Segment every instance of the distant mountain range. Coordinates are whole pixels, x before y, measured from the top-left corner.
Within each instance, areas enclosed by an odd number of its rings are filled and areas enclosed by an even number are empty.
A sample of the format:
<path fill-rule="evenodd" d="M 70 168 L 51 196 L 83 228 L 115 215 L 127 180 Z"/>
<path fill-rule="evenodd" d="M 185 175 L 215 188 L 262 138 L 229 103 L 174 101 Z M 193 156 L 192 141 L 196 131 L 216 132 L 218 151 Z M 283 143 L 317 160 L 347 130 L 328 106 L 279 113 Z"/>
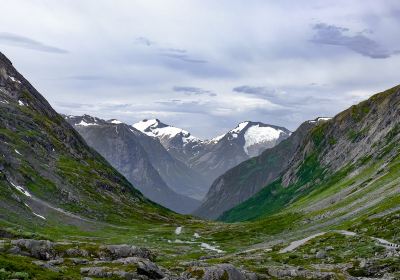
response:
<path fill-rule="evenodd" d="M 137 129 L 150 136 L 159 139 L 161 143 L 171 155 L 202 175 L 207 184 L 205 191 L 202 196 L 207 192 L 212 182 L 219 176 L 229 169 L 235 166 L 243 161 L 259 154 L 266 149 L 274 146 L 289 136 L 291 132 L 285 128 L 258 122 L 252 122 L 248 121 L 238 124 L 237 127 L 220 136 L 214 138 L 210 140 L 202 140 L 195 137 L 186 131 L 163 123 L 157 119 L 145 120 L 132 125 Z"/>
<path fill-rule="evenodd" d="M 254 155 L 257 155 L 265 149 L 272 147 L 290 135 L 290 131 L 284 128 L 256 122 L 244 122 L 225 134 L 210 140 L 201 140 L 193 136 L 185 130 L 164 124 L 159 119 L 146 120 L 136 123 L 131 126 L 114 119 L 106 121 L 89 115 L 82 116 L 65 116 L 66 120 L 82 135 L 89 145 L 96 149 L 102 155 L 118 170 L 124 175 L 148 197 L 154 201 L 168 208 L 181 213 L 189 213 L 195 210 L 206 193 L 213 180 L 230 168 Z"/>
<path fill-rule="evenodd" d="M 168 208 L 181 213 L 190 213 L 195 207 L 199 205 L 199 201 L 188 196 L 183 195 L 191 192 L 195 193 L 201 184 L 202 178 L 186 166 L 186 165 L 175 159 L 166 151 L 159 141 L 140 132 L 130 126 L 115 120 L 111 120 L 107 121 L 86 115 L 82 116 L 65 116 L 65 119 L 81 134 L 88 144 L 96 150 L 102 155 L 119 171 L 148 198 Z M 175 192 L 176 189 L 183 190 L 179 193 Z M 175 187 L 175 190 L 169 187 L 170 185 Z M 189 191 L 182 191 L 186 189 Z"/>

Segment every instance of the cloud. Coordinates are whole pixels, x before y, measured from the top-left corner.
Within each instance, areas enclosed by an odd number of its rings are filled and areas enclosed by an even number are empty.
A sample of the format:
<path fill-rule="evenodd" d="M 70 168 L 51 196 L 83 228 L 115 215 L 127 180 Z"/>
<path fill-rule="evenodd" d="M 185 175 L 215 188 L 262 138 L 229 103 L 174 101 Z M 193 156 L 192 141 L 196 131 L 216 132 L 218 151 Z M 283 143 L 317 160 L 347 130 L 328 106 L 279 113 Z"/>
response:
<path fill-rule="evenodd" d="M 147 47 L 154 47 L 154 50 L 158 55 L 183 62 L 190 63 L 207 63 L 207 61 L 203 59 L 201 59 L 195 58 L 189 55 L 187 50 L 179 48 L 175 48 L 167 47 L 161 45 L 153 41 L 146 37 L 142 36 L 136 38 L 136 43 Z"/>
<path fill-rule="evenodd" d="M 249 94 L 262 97 L 270 97 L 275 95 L 277 90 L 262 86 L 254 86 L 242 85 L 244 86 L 239 86 L 232 89 L 235 92 L 247 94 Z"/>
<path fill-rule="evenodd" d="M 217 94 L 211 91 L 196 87 L 184 86 L 174 86 L 173 89 L 173 91 L 177 92 L 181 92 L 187 95 L 207 95 L 213 97 L 217 96 Z"/>
<path fill-rule="evenodd" d="M 51 53 L 64 54 L 68 53 L 68 51 L 60 48 L 48 45 L 45 44 L 27 37 L 26 37 L 11 33 L 1 32 L 0 35 L 0 43 L 6 45 L 16 46 L 19 47 L 38 51 Z"/>
<path fill-rule="evenodd" d="M 329 25 L 325 23 L 319 23 L 312 26 L 315 33 L 311 41 L 316 44 L 321 44 L 339 46 L 345 47 L 362 55 L 365 56 L 376 59 L 383 59 L 388 58 L 393 55 L 399 53 L 399 51 L 391 51 L 387 49 L 382 46 L 377 42 L 371 39 L 364 35 L 366 33 L 371 33 L 371 30 L 366 30 L 369 32 L 360 32 L 354 35 L 347 35 L 350 30 L 346 28 L 333 25 Z"/>
<path fill-rule="evenodd" d="M 246 94 L 255 96 L 259 98 L 265 99 L 271 102 L 284 108 L 294 110 L 298 110 L 301 108 L 313 106 L 317 104 L 329 104 L 332 100 L 329 98 L 324 98 L 317 96 L 311 94 L 311 93 L 318 94 L 320 89 L 312 89 L 319 86 L 315 83 L 311 83 L 303 87 L 295 87 L 286 89 L 276 89 L 268 87 L 262 86 L 253 86 L 245 85 L 236 87 L 232 89 L 234 92 Z"/>
<path fill-rule="evenodd" d="M 136 41 L 136 43 L 140 45 L 151 46 L 155 44 L 155 42 L 154 42 L 149 39 L 145 37 L 139 36 L 141 37 L 137 37 L 135 41 Z"/>

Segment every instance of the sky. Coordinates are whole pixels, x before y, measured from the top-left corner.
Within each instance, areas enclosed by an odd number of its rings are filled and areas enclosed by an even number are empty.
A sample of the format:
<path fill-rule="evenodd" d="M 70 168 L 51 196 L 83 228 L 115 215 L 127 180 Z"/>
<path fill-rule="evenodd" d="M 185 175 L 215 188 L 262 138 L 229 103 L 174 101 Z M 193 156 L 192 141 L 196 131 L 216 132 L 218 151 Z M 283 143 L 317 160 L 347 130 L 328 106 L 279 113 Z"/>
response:
<path fill-rule="evenodd" d="M 400 83 L 398 66 L 400 62 L 400 1 L 344 0 L 271 1 L 201 0 L 82 0 L 78 1 L 0 0 L 0 51 L 12 60 L 13 64 L 41 93 L 59 113 L 78 115 L 87 114 L 106 119 L 115 118 L 130 124 L 143 119 L 157 118 L 166 123 L 183 128 L 201 138 L 210 138 L 234 128 L 239 122 L 248 120 L 283 126 L 294 131 L 303 121 L 322 116 L 333 116 L 353 104 Z"/>

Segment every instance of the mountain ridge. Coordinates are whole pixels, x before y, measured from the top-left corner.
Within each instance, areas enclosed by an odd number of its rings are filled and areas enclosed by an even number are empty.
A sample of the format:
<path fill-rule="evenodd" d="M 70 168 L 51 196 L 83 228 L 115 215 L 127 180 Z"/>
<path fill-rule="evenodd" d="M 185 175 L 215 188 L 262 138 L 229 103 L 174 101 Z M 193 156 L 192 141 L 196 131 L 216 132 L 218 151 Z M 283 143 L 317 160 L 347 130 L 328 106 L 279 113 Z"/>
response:
<path fill-rule="evenodd" d="M 256 122 L 247 121 L 239 123 L 236 127 L 224 134 L 209 140 L 202 140 L 193 136 L 188 131 L 165 124 L 157 119 L 146 119 L 133 125 L 135 127 L 153 137 L 158 138 L 165 148 L 176 158 L 197 171 L 206 179 L 209 187 L 214 179 L 230 168 L 255 155 L 257 155 L 264 150 L 277 144 L 281 141 L 289 136 L 291 132 L 285 128 L 277 126 Z"/>

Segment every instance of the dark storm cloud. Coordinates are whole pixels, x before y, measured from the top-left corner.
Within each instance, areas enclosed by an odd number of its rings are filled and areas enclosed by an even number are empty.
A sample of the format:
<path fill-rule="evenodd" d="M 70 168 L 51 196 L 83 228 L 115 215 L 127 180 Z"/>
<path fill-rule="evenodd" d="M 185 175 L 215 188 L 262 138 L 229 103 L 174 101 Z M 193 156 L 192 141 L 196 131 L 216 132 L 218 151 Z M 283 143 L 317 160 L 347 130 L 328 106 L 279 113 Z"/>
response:
<path fill-rule="evenodd" d="M 68 51 L 60 48 L 48 45 L 27 37 L 11 33 L 1 32 L 0 35 L 0 44 L 16 46 L 19 47 L 38 51 L 51 53 L 64 54 L 68 53 Z"/>
<path fill-rule="evenodd" d="M 377 42 L 371 39 L 364 35 L 366 32 L 361 32 L 354 35 L 348 35 L 350 29 L 333 25 L 329 25 L 325 23 L 319 23 L 313 26 L 315 33 L 311 41 L 316 44 L 321 44 L 339 46 L 345 47 L 362 55 L 365 56 L 376 59 L 383 59 L 388 58 L 393 55 L 398 53 L 398 51 L 391 51 L 382 46 Z M 371 31 L 367 32 L 371 33 Z"/>
<path fill-rule="evenodd" d="M 184 86 L 174 86 L 173 89 L 173 91 L 183 93 L 187 95 L 207 95 L 212 97 L 217 96 L 217 94 L 211 91 L 204 89 L 196 87 Z"/>

